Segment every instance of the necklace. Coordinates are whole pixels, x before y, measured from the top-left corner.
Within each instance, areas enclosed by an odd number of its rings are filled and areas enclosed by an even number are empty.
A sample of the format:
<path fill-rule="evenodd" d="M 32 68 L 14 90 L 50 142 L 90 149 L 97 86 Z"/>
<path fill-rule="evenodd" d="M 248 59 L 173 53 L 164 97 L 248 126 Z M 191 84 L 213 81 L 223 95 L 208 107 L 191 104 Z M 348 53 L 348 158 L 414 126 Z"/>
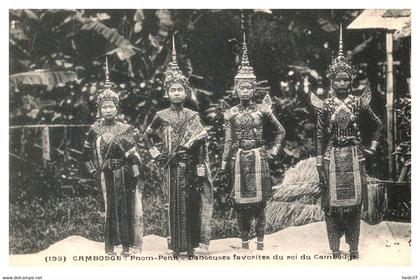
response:
<path fill-rule="evenodd" d="M 103 136 L 104 140 L 110 140 L 114 135 L 114 137 L 122 134 L 127 130 L 129 126 L 121 123 L 116 122 L 110 123 L 106 123 L 103 121 L 101 121 L 94 124 L 93 129 L 98 136 Z"/>

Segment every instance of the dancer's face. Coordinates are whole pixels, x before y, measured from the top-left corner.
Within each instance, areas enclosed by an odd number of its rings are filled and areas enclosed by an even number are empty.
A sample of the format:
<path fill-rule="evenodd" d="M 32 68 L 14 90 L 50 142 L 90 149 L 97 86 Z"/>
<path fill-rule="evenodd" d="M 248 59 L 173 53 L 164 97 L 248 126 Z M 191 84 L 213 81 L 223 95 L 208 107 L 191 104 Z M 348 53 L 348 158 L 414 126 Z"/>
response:
<path fill-rule="evenodd" d="M 333 86 L 336 93 L 343 95 L 348 94 L 350 88 L 351 80 L 348 74 L 344 72 L 340 72 L 336 74 L 336 75 L 333 82 Z"/>
<path fill-rule="evenodd" d="M 174 83 L 168 88 L 168 92 L 169 100 L 171 103 L 175 103 L 177 104 L 182 103 L 185 101 L 186 97 L 187 96 L 186 91 L 183 85 L 179 83 Z"/>
<path fill-rule="evenodd" d="M 254 87 L 251 82 L 245 82 L 242 82 L 238 85 L 237 90 L 238 96 L 241 101 L 247 101 L 251 100 L 254 94 Z"/>
<path fill-rule="evenodd" d="M 114 120 L 117 114 L 117 108 L 114 102 L 112 101 L 103 101 L 101 105 L 101 113 L 103 117 L 107 120 Z"/>

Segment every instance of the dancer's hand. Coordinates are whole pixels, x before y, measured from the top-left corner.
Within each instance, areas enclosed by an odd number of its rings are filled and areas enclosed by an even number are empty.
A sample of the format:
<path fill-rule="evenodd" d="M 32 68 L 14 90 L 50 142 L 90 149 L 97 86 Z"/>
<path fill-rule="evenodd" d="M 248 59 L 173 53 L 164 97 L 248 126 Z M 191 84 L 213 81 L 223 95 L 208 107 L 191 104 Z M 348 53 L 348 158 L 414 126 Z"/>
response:
<path fill-rule="evenodd" d="M 97 179 L 99 177 L 99 173 L 97 169 L 93 170 L 93 171 L 89 173 L 92 178 Z"/>
<path fill-rule="evenodd" d="M 160 153 L 160 154 L 156 159 L 159 164 L 159 165 L 163 165 L 166 164 L 167 160 L 168 162 L 168 154 L 166 153 Z"/>
<path fill-rule="evenodd" d="M 142 181 L 138 180 L 136 185 L 136 189 L 139 190 L 140 194 L 142 195 L 142 194 L 144 190 L 144 185 Z"/>
<path fill-rule="evenodd" d="M 149 153 L 153 159 L 157 159 L 161 154 L 161 153 L 157 147 L 151 147 L 153 148 L 149 149 Z"/>
<path fill-rule="evenodd" d="M 273 147 L 267 151 L 267 154 L 270 160 L 273 160 L 278 154 L 278 149 L 277 147 Z"/>
<path fill-rule="evenodd" d="M 364 155 L 370 157 L 374 155 L 375 151 L 371 149 L 367 148 L 363 148 L 363 151 Z"/>

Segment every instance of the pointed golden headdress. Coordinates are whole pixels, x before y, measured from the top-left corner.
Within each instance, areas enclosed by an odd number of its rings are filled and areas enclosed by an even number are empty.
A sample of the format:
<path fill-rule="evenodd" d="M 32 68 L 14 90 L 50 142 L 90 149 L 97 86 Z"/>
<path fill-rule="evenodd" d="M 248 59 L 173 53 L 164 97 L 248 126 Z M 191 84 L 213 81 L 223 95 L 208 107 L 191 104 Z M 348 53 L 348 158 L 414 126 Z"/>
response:
<path fill-rule="evenodd" d="M 188 86 L 188 79 L 182 72 L 179 67 L 177 63 L 177 58 L 174 34 L 172 37 L 172 60 L 168 65 L 167 69 L 165 73 L 164 87 L 165 89 L 165 96 L 167 95 L 167 91 L 171 85 L 175 83 L 179 83 L 184 86 L 184 87 L 187 92 Z"/>
<path fill-rule="evenodd" d="M 97 103 L 99 107 L 103 101 L 113 101 L 117 108 L 120 105 L 119 98 L 118 94 L 114 91 L 111 88 L 112 85 L 109 78 L 109 75 L 108 60 L 106 56 L 105 80 L 104 88 L 101 92 L 97 98 Z"/>
<path fill-rule="evenodd" d="M 340 28 L 339 47 L 338 54 L 336 58 L 332 60 L 332 62 L 328 69 L 327 75 L 331 80 L 334 79 L 336 74 L 340 72 L 344 72 L 348 74 L 350 78 L 352 78 L 354 73 L 354 71 L 353 66 L 352 66 L 350 61 L 344 56 L 343 45 L 342 26 L 340 23 Z"/>
<path fill-rule="evenodd" d="M 253 67 L 250 64 L 248 56 L 248 49 L 247 49 L 245 33 L 243 35 L 243 50 L 241 63 L 238 68 L 238 71 L 234 79 L 234 87 L 236 88 L 239 84 L 240 82 L 244 81 L 248 81 L 255 85 L 256 81 L 256 77 L 254 73 Z"/>

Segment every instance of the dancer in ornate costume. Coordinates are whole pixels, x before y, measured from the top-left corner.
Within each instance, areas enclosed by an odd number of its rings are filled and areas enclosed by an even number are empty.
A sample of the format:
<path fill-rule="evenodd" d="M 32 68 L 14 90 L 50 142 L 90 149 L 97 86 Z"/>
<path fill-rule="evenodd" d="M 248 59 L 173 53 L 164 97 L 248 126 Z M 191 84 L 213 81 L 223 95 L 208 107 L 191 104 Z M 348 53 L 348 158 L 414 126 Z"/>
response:
<path fill-rule="evenodd" d="M 213 190 L 211 176 L 207 158 L 206 138 L 207 132 L 202 125 L 198 113 L 192 110 L 183 107 L 183 103 L 190 94 L 188 80 L 179 69 L 176 59 L 175 41 L 173 37 L 172 60 L 168 66 L 164 83 L 165 93 L 171 103 L 170 107 L 158 112 L 147 129 L 144 136 L 151 155 L 155 159 L 159 162 L 164 171 L 165 182 L 169 205 L 169 217 L 168 244 L 175 254 L 182 256 L 194 254 L 194 248 L 199 247 L 199 252 L 207 251 L 209 245 L 211 231 L 210 226 L 213 208 Z M 152 142 L 155 135 L 163 142 L 163 147 L 160 151 Z"/>
<path fill-rule="evenodd" d="M 265 212 L 266 201 L 270 197 L 272 189 L 268 160 L 277 155 L 285 135 L 285 131 L 271 110 L 272 103 L 268 93 L 261 104 L 254 103 L 253 98 L 256 88 L 256 77 L 249 62 L 244 34 L 242 62 L 235 77 L 234 94 L 238 94 L 240 104 L 229 109 L 225 115 L 225 144 L 222 159 L 221 171 L 223 174 L 228 167 L 233 182 L 232 190 L 242 243 L 242 248 L 249 249 L 251 223 L 255 218 L 255 229 L 257 236 L 257 249 L 262 250 L 266 223 Z M 275 137 L 273 148 L 268 149 L 263 138 L 263 131 L 270 123 L 274 129 Z"/>
<path fill-rule="evenodd" d="M 322 207 L 325 213 L 326 222 L 329 244 L 334 258 L 340 257 L 340 238 L 344 235 L 350 249 L 350 258 L 355 259 L 359 258 L 358 249 L 360 230 L 360 221 L 362 205 L 367 209 L 367 178 L 365 168 L 365 156 L 373 155 L 376 150 L 384 131 L 382 123 L 369 106 L 371 96 L 369 86 L 360 97 L 352 96 L 352 81 L 354 70 L 350 63 L 343 53 L 342 29 L 340 25 L 340 35 L 338 56 L 334 59 L 328 70 L 328 74 L 334 94 L 332 97 L 322 100 L 312 93 L 311 100 L 317 112 L 317 169 L 319 174 L 322 198 Z M 371 144 L 369 148 L 362 147 L 363 140 L 367 140 L 365 135 L 361 135 L 361 124 L 369 125 L 371 137 Z"/>
<path fill-rule="evenodd" d="M 96 178 L 102 190 L 106 221 L 105 226 L 105 250 L 107 254 L 115 254 L 114 246 L 122 245 L 124 256 L 140 253 L 142 244 L 143 230 L 142 196 L 143 186 L 139 176 L 140 158 L 136 146 L 139 140 L 138 131 L 130 125 L 117 121 L 116 117 L 119 106 L 119 98 L 117 93 L 112 90 L 109 78 L 108 63 L 106 63 L 106 80 L 104 89 L 97 98 L 98 110 L 101 116 L 91 127 L 84 142 L 83 161 L 89 173 Z"/>

